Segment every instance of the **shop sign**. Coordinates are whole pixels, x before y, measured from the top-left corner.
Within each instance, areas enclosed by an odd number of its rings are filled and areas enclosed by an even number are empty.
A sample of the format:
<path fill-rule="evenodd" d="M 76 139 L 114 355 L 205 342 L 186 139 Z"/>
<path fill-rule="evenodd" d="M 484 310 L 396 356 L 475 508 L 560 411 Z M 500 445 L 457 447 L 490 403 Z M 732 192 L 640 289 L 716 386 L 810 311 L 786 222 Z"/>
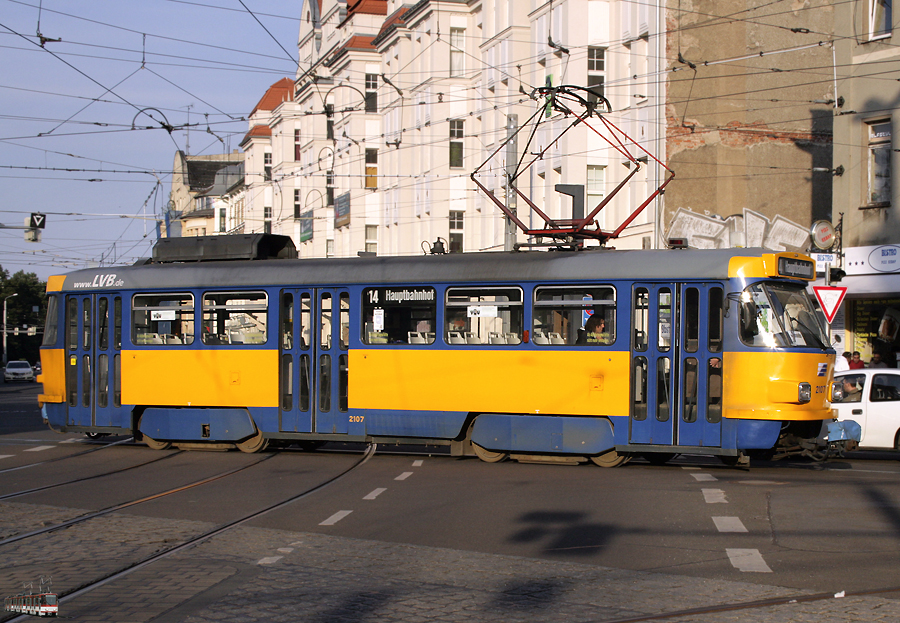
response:
<path fill-rule="evenodd" d="M 349 191 L 335 198 L 334 215 L 334 227 L 337 228 L 349 225 L 351 220 L 350 207 L 350 193 Z"/>
<path fill-rule="evenodd" d="M 845 252 L 845 269 L 848 275 L 853 275 L 879 273 L 900 273 L 900 245 L 882 245 L 878 246 L 871 246 L 847 248 Z"/>
<path fill-rule="evenodd" d="M 813 253 L 812 256 L 816 263 L 816 273 L 825 273 L 827 266 L 835 267 L 836 254 L 832 253 Z"/>

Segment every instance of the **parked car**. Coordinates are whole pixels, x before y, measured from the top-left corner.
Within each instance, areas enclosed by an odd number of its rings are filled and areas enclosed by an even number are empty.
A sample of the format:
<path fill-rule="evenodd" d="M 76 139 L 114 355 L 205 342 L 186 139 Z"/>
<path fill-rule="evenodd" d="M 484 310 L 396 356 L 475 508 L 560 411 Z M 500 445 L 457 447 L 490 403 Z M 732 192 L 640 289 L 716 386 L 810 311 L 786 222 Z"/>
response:
<path fill-rule="evenodd" d="M 844 395 L 841 401 L 832 403 L 832 407 L 838 410 L 838 420 L 855 420 L 861 427 L 860 447 L 900 449 L 900 369 L 862 369 L 846 371 L 835 375 L 835 381 L 841 383 Z"/>
<path fill-rule="evenodd" d="M 30 364 L 26 361 L 10 361 L 4 369 L 3 382 L 18 381 L 24 381 L 35 382 L 36 378 L 33 370 Z"/>

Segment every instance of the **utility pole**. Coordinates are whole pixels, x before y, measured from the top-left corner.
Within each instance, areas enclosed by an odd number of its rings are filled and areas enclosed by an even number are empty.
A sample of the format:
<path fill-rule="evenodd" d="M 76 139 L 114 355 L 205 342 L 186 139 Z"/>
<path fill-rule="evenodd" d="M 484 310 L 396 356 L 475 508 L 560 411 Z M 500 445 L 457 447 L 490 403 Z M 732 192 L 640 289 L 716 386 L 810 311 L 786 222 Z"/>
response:
<path fill-rule="evenodd" d="M 2 350 L 2 362 L 5 367 L 8 362 L 7 347 L 7 303 L 8 299 L 18 296 L 18 292 L 5 297 L 3 303 L 3 327 Z"/>
<path fill-rule="evenodd" d="M 507 116 L 506 128 L 508 141 L 505 152 L 506 160 L 506 190 L 505 194 L 506 206 L 512 214 L 516 214 L 517 197 L 513 189 L 513 179 L 517 173 L 518 153 L 516 135 L 518 131 L 518 114 L 512 114 Z M 512 251 L 515 247 L 517 236 L 517 227 L 511 218 L 507 216 L 504 243 L 504 251 Z"/>

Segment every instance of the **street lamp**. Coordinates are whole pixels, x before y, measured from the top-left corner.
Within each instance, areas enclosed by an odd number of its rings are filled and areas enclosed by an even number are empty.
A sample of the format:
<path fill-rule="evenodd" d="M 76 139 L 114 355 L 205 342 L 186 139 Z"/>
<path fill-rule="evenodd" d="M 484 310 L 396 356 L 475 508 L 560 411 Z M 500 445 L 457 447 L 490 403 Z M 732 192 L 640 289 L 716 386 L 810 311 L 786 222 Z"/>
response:
<path fill-rule="evenodd" d="M 18 296 L 18 292 L 5 297 L 3 304 L 3 328 L 2 351 L 2 361 L 5 368 L 8 361 L 7 354 L 7 303 L 8 299 Z"/>

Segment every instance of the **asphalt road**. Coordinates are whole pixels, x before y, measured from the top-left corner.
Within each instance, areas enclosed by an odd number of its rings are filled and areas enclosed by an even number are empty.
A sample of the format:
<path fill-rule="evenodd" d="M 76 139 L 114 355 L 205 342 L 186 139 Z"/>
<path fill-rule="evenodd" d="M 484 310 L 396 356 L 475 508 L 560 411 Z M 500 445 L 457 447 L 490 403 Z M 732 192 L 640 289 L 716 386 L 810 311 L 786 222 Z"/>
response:
<path fill-rule="evenodd" d="M 528 563 L 567 563 L 680 577 L 685 579 L 726 581 L 817 592 L 857 592 L 900 587 L 900 457 L 891 453 L 859 453 L 820 464 L 805 461 L 754 463 L 749 471 L 726 467 L 712 457 L 680 458 L 661 468 L 637 460 L 614 470 L 589 465 L 561 466 L 516 463 L 485 464 L 473 458 L 460 459 L 426 448 L 400 455 L 385 447 L 366 463 L 324 489 L 248 523 L 249 528 L 401 547 L 442 548 L 453 553 L 519 557 Z M 128 508 L 128 515 L 149 522 L 167 521 L 179 526 L 218 525 L 300 493 L 349 469 L 361 456 L 362 447 L 329 446 L 315 453 L 292 450 L 254 455 L 237 452 L 155 451 L 133 442 L 78 455 L 103 444 L 78 435 L 53 433 L 42 426 L 35 401 L 39 385 L 0 385 L 0 495 L 88 476 L 100 477 L 8 500 L 9 509 L 33 507 L 71 515 L 103 508 L 179 486 L 232 469 L 248 468 L 219 480 Z M 885 592 L 879 596 L 895 600 L 900 592 Z"/>

